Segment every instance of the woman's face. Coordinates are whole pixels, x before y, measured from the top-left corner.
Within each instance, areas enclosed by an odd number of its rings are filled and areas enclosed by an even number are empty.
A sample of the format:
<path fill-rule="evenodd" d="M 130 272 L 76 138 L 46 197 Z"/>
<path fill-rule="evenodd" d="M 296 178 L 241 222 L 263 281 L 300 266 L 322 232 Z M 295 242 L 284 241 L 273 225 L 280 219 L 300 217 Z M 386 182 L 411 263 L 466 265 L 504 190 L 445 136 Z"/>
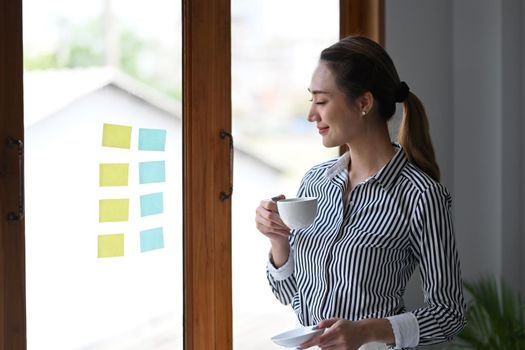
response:
<path fill-rule="evenodd" d="M 308 121 L 316 123 L 319 133 L 322 137 L 324 147 L 334 147 L 350 143 L 353 137 L 358 134 L 364 125 L 362 113 L 356 102 L 351 105 L 349 104 L 343 92 L 337 87 L 334 76 L 326 64 L 321 62 L 315 70 L 313 74 L 309 90 L 312 95 L 311 106 L 307 117 Z"/>

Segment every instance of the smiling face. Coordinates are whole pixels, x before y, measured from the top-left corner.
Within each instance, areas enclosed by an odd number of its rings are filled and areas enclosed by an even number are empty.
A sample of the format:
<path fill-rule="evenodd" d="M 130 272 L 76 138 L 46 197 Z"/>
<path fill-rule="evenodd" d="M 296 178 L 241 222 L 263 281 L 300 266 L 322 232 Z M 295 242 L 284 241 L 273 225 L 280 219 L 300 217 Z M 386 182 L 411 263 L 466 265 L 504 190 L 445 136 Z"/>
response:
<path fill-rule="evenodd" d="M 365 122 L 362 113 L 363 110 L 358 101 L 349 103 L 347 98 L 337 85 L 334 76 L 326 63 L 320 62 L 313 74 L 309 90 L 312 95 L 311 106 L 307 118 L 309 122 L 315 122 L 323 141 L 324 147 L 334 147 L 349 143 L 358 135 L 365 126 Z"/>

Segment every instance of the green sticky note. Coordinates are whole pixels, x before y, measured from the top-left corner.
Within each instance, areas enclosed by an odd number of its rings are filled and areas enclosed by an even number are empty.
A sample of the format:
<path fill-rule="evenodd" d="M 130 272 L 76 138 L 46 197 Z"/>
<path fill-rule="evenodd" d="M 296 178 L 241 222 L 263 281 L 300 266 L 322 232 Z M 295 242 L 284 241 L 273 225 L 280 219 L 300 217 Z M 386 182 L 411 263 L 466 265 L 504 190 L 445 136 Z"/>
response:
<path fill-rule="evenodd" d="M 98 258 L 115 257 L 124 256 L 124 234 L 120 233 L 118 234 L 107 234 L 98 236 Z"/>
<path fill-rule="evenodd" d="M 102 145 L 108 147 L 112 147 L 130 149 L 131 135 L 131 127 L 122 125 L 108 124 L 105 123 L 103 126 L 103 136 Z"/>
<path fill-rule="evenodd" d="M 129 199 L 103 199 L 99 201 L 99 222 L 115 222 L 128 221 L 129 203 Z"/>
<path fill-rule="evenodd" d="M 128 182 L 129 164 L 125 163 L 109 163 L 105 164 L 99 164 L 99 186 L 128 186 Z"/>
<path fill-rule="evenodd" d="M 141 252 L 144 252 L 164 248 L 163 231 L 162 227 L 146 230 L 140 232 L 140 240 Z"/>

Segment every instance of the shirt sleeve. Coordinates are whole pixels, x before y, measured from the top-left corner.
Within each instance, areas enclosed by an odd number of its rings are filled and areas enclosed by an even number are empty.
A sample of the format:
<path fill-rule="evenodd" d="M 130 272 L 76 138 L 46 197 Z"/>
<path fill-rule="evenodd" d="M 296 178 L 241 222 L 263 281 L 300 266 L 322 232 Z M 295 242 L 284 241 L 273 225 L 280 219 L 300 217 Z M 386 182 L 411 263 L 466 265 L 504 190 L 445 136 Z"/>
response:
<path fill-rule="evenodd" d="M 399 349 L 417 347 L 419 340 L 419 326 L 417 318 L 410 312 L 405 313 L 389 317 L 387 317 L 391 324 L 395 339 L 395 345 L 394 349 Z"/>
<path fill-rule="evenodd" d="M 451 197 L 445 187 L 438 183 L 423 192 L 416 204 L 411 224 L 411 244 L 412 250 L 419 264 L 425 303 L 426 307 L 417 309 L 412 312 L 417 320 L 419 327 L 419 345 L 425 345 L 449 341 L 462 330 L 466 323 L 464 315 L 465 305 L 463 294 L 458 253 L 456 249 L 451 216 Z"/>
<path fill-rule="evenodd" d="M 273 264 L 271 254 L 267 263 L 267 278 L 273 293 L 275 296 L 281 303 L 286 305 L 291 304 L 294 296 L 297 292 L 297 286 L 294 271 L 294 265 L 295 247 L 294 242 L 296 230 L 292 230 L 289 241 L 290 245 L 290 250 L 287 262 L 279 268 L 276 268 Z M 306 173 L 302 180 L 297 193 L 297 197 L 301 197 L 306 195 L 306 188 L 307 178 L 310 172 Z"/>
<path fill-rule="evenodd" d="M 273 293 L 280 302 L 285 305 L 291 304 L 293 298 L 297 290 L 296 280 L 294 273 L 294 252 L 291 246 L 288 259 L 284 265 L 278 268 L 273 265 L 272 259 L 270 254 L 268 263 L 267 264 L 267 277 Z"/>

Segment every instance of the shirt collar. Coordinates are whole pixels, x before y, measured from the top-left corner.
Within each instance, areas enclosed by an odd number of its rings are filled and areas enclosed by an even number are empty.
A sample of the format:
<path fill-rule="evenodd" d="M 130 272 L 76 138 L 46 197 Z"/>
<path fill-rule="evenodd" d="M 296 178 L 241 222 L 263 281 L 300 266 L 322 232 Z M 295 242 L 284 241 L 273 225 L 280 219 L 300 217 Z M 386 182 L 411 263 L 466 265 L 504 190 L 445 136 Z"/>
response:
<path fill-rule="evenodd" d="M 407 160 L 403 148 L 397 143 L 392 143 L 396 152 L 392 159 L 386 164 L 376 173 L 366 181 L 373 179 L 377 181 L 387 190 L 393 183 L 401 172 L 407 162 Z M 350 152 L 347 151 L 332 165 L 325 171 L 325 176 L 332 181 L 337 175 L 347 174 L 350 160 Z"/>

